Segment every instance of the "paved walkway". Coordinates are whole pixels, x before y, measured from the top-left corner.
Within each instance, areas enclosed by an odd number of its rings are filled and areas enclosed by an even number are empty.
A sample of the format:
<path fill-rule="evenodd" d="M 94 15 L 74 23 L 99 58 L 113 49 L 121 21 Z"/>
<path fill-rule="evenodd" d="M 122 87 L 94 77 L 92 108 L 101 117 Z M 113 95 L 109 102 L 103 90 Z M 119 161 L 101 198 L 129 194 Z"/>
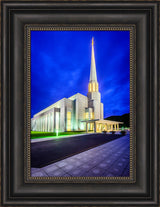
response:
<path fill-rule="evenodd" d="M 129 176 L 129 145 L 130 147 L 129 138 L 129 134 L 112 141 L 102 145 L 86 151 L 60 161 L 42 168 L 31 168 L 31 176 L 41 177 L 43 176 L 47 177 L 48 176 L 52 176 L 71 177 L 86 176 L 90 177 L 94 176 L 103 176 L 107 177 L 111 176 L 115 177 L 122 176 Z"/>

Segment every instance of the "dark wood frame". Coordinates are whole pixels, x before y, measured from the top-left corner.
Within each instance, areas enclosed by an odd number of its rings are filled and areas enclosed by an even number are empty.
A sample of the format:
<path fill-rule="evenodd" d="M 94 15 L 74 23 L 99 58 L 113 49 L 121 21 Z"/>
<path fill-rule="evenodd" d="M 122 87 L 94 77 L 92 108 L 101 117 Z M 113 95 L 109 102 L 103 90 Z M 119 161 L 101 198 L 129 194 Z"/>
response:
<path fill-rule="evenodd" d="M 158 139 L 159 135 L 158 126 L 159 115 L 158 84 L 158 23 L 159 3 L 151 1 L 149 2 L 93 2 L 56 2 L 52 1 L 48 2 L 4 2 L 1 3 L 2 9 L 2 105 L 1 109 L 2 115 L 2 133 L 1 146 L 2 152 L 1 195 L 2 205 L 19 205 L 70 206 L 104 206 L 113 205 L 117 206 L 146 205 L 154 206 L 159 204 L 159 193 L 158 185 L 159 181 L 158 156 Z M 27 99 L 24 93 L 25 84 L 24 61 L 24 25 L 33 24 L 124 24 L 136 24 L 136 30 L 136 110 L 136 164 L 136 183 L 130 183 L 65 183 L 39 183 L 35 181 L 34 183 L 25 183 L 24 166 L 25 161 L 24 152 L 24 132 L 28 126 L 24 126 L 25 114 L 25 108 L 27 103 Z"/>

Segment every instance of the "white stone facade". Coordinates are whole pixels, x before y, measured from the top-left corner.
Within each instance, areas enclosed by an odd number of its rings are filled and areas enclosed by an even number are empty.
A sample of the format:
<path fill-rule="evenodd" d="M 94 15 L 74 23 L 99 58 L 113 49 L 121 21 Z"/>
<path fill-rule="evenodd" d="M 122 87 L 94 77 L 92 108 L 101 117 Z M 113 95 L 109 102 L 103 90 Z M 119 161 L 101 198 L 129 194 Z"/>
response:
<path fill-rule="evenodd" d="M 33 131 L 52 132 L 56 132 L 57 128 L 57 124 L 58 126 L 58 131 L 71 131 L 86 130 L 85 125 L 82 121 L 89 119 L 102 119 L 103 113 L 102 115 L 103 110 L 103 106 L 102 102 L 101 105 L 97 100 L 93 100 L 93 107 L 88 108 L 88 101 L 89 103 L 88 97 L 83 95 L 79 93 L 75 94 L 75 95 L 68 98 L 64 98 L 52 105 L 43 110 L 36 114 L 34 116 L 31 120 L 31 130 Z M 67 112 L 71 112 L 71 128 L 67 130 Z"/>

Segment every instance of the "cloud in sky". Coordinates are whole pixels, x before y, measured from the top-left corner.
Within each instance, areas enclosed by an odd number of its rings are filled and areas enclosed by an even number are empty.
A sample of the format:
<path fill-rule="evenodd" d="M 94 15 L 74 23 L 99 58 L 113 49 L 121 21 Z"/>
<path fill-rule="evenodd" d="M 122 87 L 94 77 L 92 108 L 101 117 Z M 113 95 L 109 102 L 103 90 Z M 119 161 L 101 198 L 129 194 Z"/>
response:
<path fill-rule="evenodd" d="M 36 113 L 63 98 L 72 96 L 76 93 L 80 93 L 87 95 L 90 70 L 91 54 L 91 40 L 94 36 L 95 48 L 95 56 L 97 72 L 97 76 L 99 84 L 99 88 L 104 106 L 104 118 L 113 115 L 121 115 L 129 112 L 129 79 L 130 73 L 129 66 L 130 68 L 129 57 L 130 53 L 129 38 L 129 31 L 31 31 L 31 118 Z"/>

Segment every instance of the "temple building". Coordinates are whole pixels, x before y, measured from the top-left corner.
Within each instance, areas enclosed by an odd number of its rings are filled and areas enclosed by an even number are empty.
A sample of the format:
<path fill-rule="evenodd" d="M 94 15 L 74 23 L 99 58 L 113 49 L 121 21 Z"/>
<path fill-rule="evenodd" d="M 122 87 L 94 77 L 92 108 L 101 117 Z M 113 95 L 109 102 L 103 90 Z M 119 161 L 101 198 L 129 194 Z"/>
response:
<path fill-rule="evenodd" d="M 94 45 L 94 40 L 92 37 L 92 51 L 91 58 L 90 77 L 87 96 L 81 95 L 83 94 L 78 93 L 68 98 L 64 98 L 60 100 L 39 112 L 39 113 L 35 114 L 31 121 L 31 131 L 54 132 L 75 131 L 82 130 L 99 132 L 104 131 L 115 131 L 119 130 L 119 124 L 123 124 L 120 122 L 105 120 L 103 120 L 103 103 L 101 103 L 101 95 L 99 91 L 99 86 L 97 81 L 96 66 L 95 62 Z"/>

